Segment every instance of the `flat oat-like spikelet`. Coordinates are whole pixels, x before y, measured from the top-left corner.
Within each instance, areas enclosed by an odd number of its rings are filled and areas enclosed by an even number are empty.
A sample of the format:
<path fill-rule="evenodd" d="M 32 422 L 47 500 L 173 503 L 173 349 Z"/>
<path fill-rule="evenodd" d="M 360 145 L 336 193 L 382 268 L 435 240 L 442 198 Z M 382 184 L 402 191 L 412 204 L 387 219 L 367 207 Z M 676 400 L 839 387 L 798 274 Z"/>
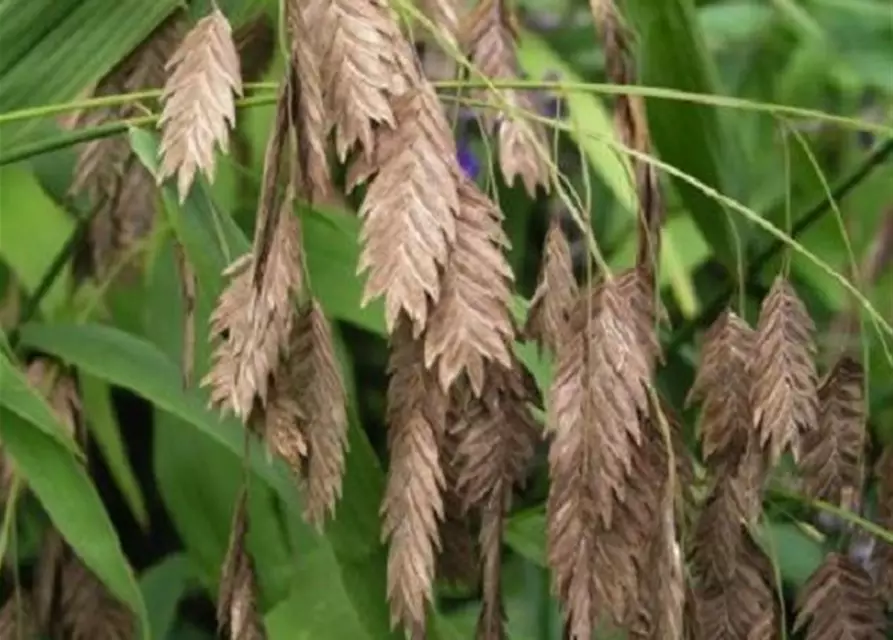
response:
<path fill-rule="evenodd" d="M 212 368 L 201 384 L 211 387 L 211 402 L 225 410 L 230 410 L 243 421 L 247 420 L 257 398 L 263 405 L 267 398 L 270 374 L 276 369 L 283 347 L 287 344 L 293 319 L 293 297 L 301 288 L 298 221 L 291 212 L 291 199 L 287 198 L 280 216 L 259 286 L 255 284 L 256 262 L 251 255 L 244 255 L 224 272 L 231 278 L 211 316 L 211 332 L 219 338 Z"/>
<path fill-rule="evenodd" d="M 518 79 L 520 69 L 515 48 L 517 34 L 507 0 L 480 0 L 473 12 L 466 17 L 463 23 L 463 47 L 478 71 L 491 81 L 510 81 Z M 549 191 L 550 175 L 547 159 L 549 147 L 543 124 L 527 119 L 523 113 L 515 115 L 501 113 L 499 117 L 485 115 L 485 124 L 490 131 L 497 130 L 500 167 L 506 182 L 511 185 L 519 175 L 528 193 L 535 197 L 537 184 Z M 477 97 L 497 106 L 501 105 L 500 97 L 510 106 L 522 111 L 535 112 L 533 101 L 528 93 L 514 90 L 502 90 L 495 96 L 491 90 L 480 90 Z"/>
<path fill-rule="evenodd" d="M 537 287 L 532 298 L 524 333 L 555 354 L 561 342 L 567 337 L 568 323 L 568 316 L 579 294 L 579 288 L 574 275 L 571 251 L 567 238 L 562 230 L 557 216 L 553 216 L 550 221 L 545 241 L 542 264 L 539 275 Z"/>
<path fill-rule="evenodd" d="M 878 597 L 870 576 L 857 562 L 840 553 L 832 552 L 810 578 L 799 595 L 796 604 L 797 613 L 794 631 L 804 630 L 804 640 L 885 640 L 886 619 L 882 602 Z"/>
<path fill-rule="evenodd" d="M 874 471 L 878 487 L 878 523 L 889 530 L 893 530 L 893 445 L 888 444 L 876 464 Z M 873 559 L 877 566 L 877 579 L 879 591 L 889 607 L 893 608 L 893 545 L 883 541 L 878 540 L 875 546 Z"/>
<path fill-rule="evenodd" d="M 816 348 L 813 340 L 814 324 L 805 307 L 788 281 L 781 274 L 776 279 L 761 308 L 753 362 L 754 380 L 753 395 L 754 423 L 759 430 L 761 444 L 768 452 L 770 464 L 774 464 L 787 449 L 798 459 L 801 439 L 804 434 L 816 428 L 818 413 L 817 374 L 814 359 Z"/>
<path fill-rule="evenodd" d="M 346 394 L 335 352 L 330 326 L 318 301 L 312 298 L 301 312 L 293 330 L 293 338 L 288 358 L 294 363 L 291 367 L 292 384 L 305 419 L 301 429 L 307 445 L 307 461 L 303 475 L 305 490 L 305 517 L 320 530 L 327 513 L 334 514 L 335 504 L 340 496 L 345 463 L 348 421 L 346 409 Z"/>
<path fill-rule="evenodd" d="M 37 626 L 31 604 L 27 594 L 22 594 L 18 599 L 13 592 L 0 609 L 0 638 L 12 640 L 36 640 L 39 636 Z"/>
<path fill-rule="evenodd" d="M 728 308 L 717 319 L 706 333 L 701 352 L 701 358 L 694 382 L 688 394 L 687 402 L 700 401 L 702 405 L 699 430 L 703 456 L 712 469 L 722 460 L 737 459 L 746 450 L 754 432 L 751 399 L 752 376 L 750 365 L 755 339 L 754 331 L 738 316 Z"/>
<path fill-rule="evenodd" d="M 444 501 L 444 519 L 440 528 L 441 551 L 438 557 L 436 572 L 437 577 L 448 584 L 470 586 L 476 586 L 479 577 L 480 567 L 475 528 L 478 523 L 469 514 L 458 486 L 460 469 L 460 463 L 457 452 L 460 441 L 461 431 L 457 427 L 445 429 L 439 436 L 439 457 L 441 461 L 445 478 Z M 461 421 L 467 393 L 467 385 L 461 386 L 457 385 L 449 404 L 447 416 L 447 425 L 455 425 Z"/>
<path fill-rule="evenodd" d="M 862 471 L 862 459 L 866 435 L 866 411 L 864 397 L 864 373 L 860 363 L 848 356 L 844 356 L 837 360 L 819 387 L 819 411 L 818 428 L 807 433 L 803 440 L 803 453 L 800 465 L 805 491 L 814 498 L 830 502 L 848 509 L 858 508 L 859 496 L 863 484 Z"/>
<path fill-rule="evenodd" d="M 266 640 L 266 634 L 257 605 L 257 595 L 258 589 L 254 566 L 247 548 L 248 515 L 247 508 L 247 494 L 244 486 L 237 498 L 228 548 L 222 569 L 217 605 L 217 619 L 219 631 L 225 633 L 228 640 Z"/>
<path fill-rule="evenodd" d="M 430 316 L 425 334 L 425 365 L 430 368 L 437 361 L 437 373 L 442 388 L 446 391 L 463 372 L 467 374 L 474 392 L 479 395 L 483 389 L 485 364 L 493 360 L 506 367 L 511 367 L 510 348 L 513 330 L 509 307 L 511 294 L 509 287 L 513 274 L 501 250 L 509 243 L 501 227 L 501 215 L 497 207 L 468 180 L 459 179 L 459 209 L 455 220 L 456 240 L 448 261 L 442 283 L 441 295 Z"/>
<path fill-rule="evenodd" d="M 86 250 L 77 258 L 86 262 L 87 269 L 94 277 L 104 278 L 117 259 L 148 233 L 155 217 L 157 192 L 154 178 L 133 153 L 124 134 L 90 141 L 80 146 L 68 195 L 75 197 L 84 196 L 93 210 L 89 229 Z M 98 82 L 92 96 L 100 97 L 160 88 L 164 81 L 164 62 L 183 36 L 184 12 L 177 11 L 160 25 L 135 49 Z M 94 126 L 139 115 L 141 111 L 133 103 L 76 113 L 72 122 L 63 124 L 63 128 Z"/>
<path fill-rule="evenodd" d="M 164 106 L 158 125 L 162 132 L 160 151 L 161 165 L 158 177 L 160 181 L 176 174 L 180 201 L 184 200 L 199 169 L 212 181 L 215 170 L 215 148 L 218 144 L 224 152 L 228 148 L 229 129 L 235 124 L 235 106 L 233 94 L 242 95 L 239 58 L 232 36 L 230 24 L 220 9 L 214 8 L 210 14 L 200 20 L 187 34 L 166 65 L 171 73 L 165 84 L 161 99 Z"/>
<path fill-rule="evenodd" d="M 292 99 L 291 123 L 297 130 L 298 162 L 301 174 L 302 194 L 313 202 L 328 197 L 331 188 L 331 179 L 326 150 L 326 139 L 328 131 L 318 58 L 313 35 L 307 23 L 300 2 L 291 0 L 286 4 L 289 27 L 292 38 L 292 47 L 288 80 L 291 85 Z"/>
<path fill-rule="evenodd" d="M 429 300 L 438 301 L 441 296 L 441 277 L 438 269 L 446 266 L 450 249 L 456 241 L 460 202 L 456 179 L 454 142 L 437 98 L 430 86 L 420 84 L 394 101 L 394 113 L 398 123 L 397 129 L 381 131 L 375 156 L 371 161 L 361 158 L 351 169 L 348 181 L 353 186 L 376 171 L 359 212 L 363 222 L 360 239 L 363 246 L 359 261 L 358 273 L 369 271 L 362 305 L 384 294 L 387 328 L 391 334 L 401 311 L 408 315 L 417 337 L 427 323 Z"/>
<path fill-rule="evenodd" d="M 308 26 L 315 35 L 315 45 L 320 53 L 319 64 L 327 109 L 335 129 L 335 143 L 338 156 L 342 163 L 357 143 L 368 157 L 376 148 L 374 125 L 378 124 L 393 128 L 399 120 L 392 107 L 391 100 L 404 92 L 407 87 L 403 69 L 407 63 L 406 51 L 398 45 L 403 39 L 386 3 L 379 0 L 311 0 L 304 9 Z"/>
<path fill-rule="evenodd" d="M 640 577 L 639 610 L 637 618 L 630 628 L 630 637 L 639 640 L 681 640 L 683 636 L 683 614 L 685 598 L 684 566 L 681 549 L 676 537 L 676 529 L 672 503 L 665 499 L 660 512 L 661 517 L 653 533 L 647 563 L 647 567 Z"/>
<path fill-rule="evenodd" d="M 563 606 L 572 638 L 589 638 L 601 614 L 598 600 L 604 590 L 596 559 L 599 546 L 608 542 L 597 537 L 600 529 L 612 529 L 617 503 L 624 504 L 635 453 L 642 440 L 639 417 L 648 413 L 647 385 L 651 375 L 647 347 L 641 343 L 633 311 L 622 294 L 619 279 L 610 279 L 598 284 L 578 302 L 572 314 L 570 325 L 572 338 L 562 344 L 556 357 L 555 376 L 549 393 L 546 430 L 552 436 L 549 455 L 551 484 L 547 504 L 547 535 L 548 555 L 557 594 Z"/>
<path fill-rule="evenodd" d="M 293 298 L 301 292 L 303 284 L 299 221 L 293 214 L 294 188 L 290 184 L 281 200 L 279 181 L 289 128 L 290 91 L 287 83 L 280 88 L 275 120 L 265 155 L 262 185 L 252 252 L 237 259 L 224 273 L 231 279 L 221 294 L 211 318 L 211 332 L 218 340 L 210 372 L 202 381 L 202 385 L 211 387 L 211 402 L 246 421 L 258 398 L 263 406 L 266 400 L 270 375 L 277 367 L 282 349 L 287 345 L 294 316 Z"/>
<path fill-rule="evenodd" d="M 695 636 L 696 640 L 775 640 L 779 634 L 779 617 L 778 604 L 771 565 L 753 541 L 747 536 L 728 579 L 721 582 L 701 578 L 695 590 L 697 618 Z"/>
<path fill-rule="evenodd" d="M 392 338 L 387 414 L 390 461 L 386 490 L 381 510 L 384 516 L 382 536 L 389 541 L 388 574 L 388 598 L 390 602 L 392 625 L 400 624 L 411 637 L 424 637 L 427 603 L 431 601 L 437 552 L 439 548 L 438 526 L 444 515 L 443 492 L 445 479 L 437 442 L 445 429 L 447 400 L 436 381 L 424 367 L 422 342 L 413 337 L 410 321 L 404 316 L 399 321 Z"/>
<path fill-rule="evenodd" d="M 58 606 L 61 615 L 59 621 L 63 637 L 73 640 L 131 640 L 136 637 L 136 622 L 133 615 L 127 607 L 109 594 L 102 582 L 72 553 L 60 572 L 60 602 Z"/>
<path fill-rule="evenodd" d="M 513 357 L 511 369 L 507 369 L 494 361 L 489 364 L 486 371 L 484 388 L 480 396 L 467 393 L 453 429 L 459 441 L 456 456 L 458 471 L 458 490 L 467 508 L 476 507 L 481 511 L 481 531 L 479 536 L 482 558 L 483 605 L 478 622 L 477 637 L 482 640 L 500 640 L 507 637 L 501 593 L 501 567 L 502 533 L 514 486 L 523 482 L 527 466 L 534 453 L 534 444 L 538 436 L 538 426 L 527 405 L 534 388 L 534 383 Z"/>

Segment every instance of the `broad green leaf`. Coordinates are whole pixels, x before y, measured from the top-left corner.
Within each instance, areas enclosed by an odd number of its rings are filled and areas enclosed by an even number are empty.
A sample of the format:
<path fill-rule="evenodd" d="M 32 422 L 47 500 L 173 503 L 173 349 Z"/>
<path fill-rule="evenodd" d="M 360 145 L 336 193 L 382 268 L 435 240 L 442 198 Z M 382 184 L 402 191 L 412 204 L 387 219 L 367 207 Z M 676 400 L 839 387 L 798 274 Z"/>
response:
<path fill-rule="evenodd" d="M 83 454 L 72 438 L 60 423 L 53 411 L 42 396 L 30 385 L 25 376 L 4 354 L 0 352 L 0 405 L 6 408 L 42 431 L 62 446 L 70 453 L 81 459 Z"/>
<path fill-rule="evenodd" d="M 690 92 L 710 94 L 718 93 L 717 73 L 707 53 L 691 0 L 629 0 L 624 5 L 636 37 L 641 84 L 649 86 L 661 86 Z M 667 100 L 647 100 L 647 107 L 650 129 L 657 151 L 663 160 L 723 193 L 733 197 L 738 196 L 736 182 L 739 149 L 715 108 Z M 679 180 L 673 180 L 687 208 L 719 259 L 735 274 L 735 245 L 728 215 L 718 203 L 690 185 Z"/>
<path fill-rule="evenodd" d="M 546 519 L 545 510 L 541 507 L 517 512 L 510 517 L 506 524 L 504 539 L 507 545 L 519 554 L 532 562 L 541 566 L 546 566 Z"/>
<path fill-rule="evenodd" d="M 144 340 L 111 327 L 95 324 L 45 324 L 31 323 L 23 327 L 21 337 L 22 343 L 55 356 L 108 383 L 128 389 L 147 399 L 161 409 L 175 415 L 198 428 L 205 434 L 237 455 L 241 455 L 243 448 L 242 427 L 235 419 L 222 419 L 207 408 L 207 394 L 183 389 L 179 368 L 154 346 Z M 268 482 L 275 485 L 281 478 L 259 456 L 255 456 L 255 470 Z"/>
<path fill-rule="evenodd" d="M 21 163 L 0 168 L 0 241 L 0 256 L 14 271 L 18 280 L 29 293 L 34 292 L 53 260 L 74 230 L 74 221 L 61 210 L 57 204 L 44 193 L 35 177 Z M 70 285 L 70 270 L 67 266 L 54 283 L 42 301 L 40 310 L 47 314 L 53 313 L 64 301 L 67 289 Z M 9 143 L 3 139 L 3 147 Z"/>
<path fill-rule="evenodd" d="M 166 557 L 142 573 L 139 582 L 151 626 L 153 640 L 168 640 L 174 627 L 178 606 L 181 600 L 187 596 L 195 582 L 195 570 L 187 557 L 179 552 Z"/>
<path fill-rule="evenodd" d="M 205 407 L 204 394 L 183 391 L 176 365 L 149 343 L 111 328 L 97 325 L 32 325 L 25 326 L 22 333 L 23 343 L 57 356 L 113 384 L 130 389 L 192 425 L 237 456 L 242 452 L 241 426 L 233 420 L 222 421 Z M 372 487 L 380 487 L 383 480 L 368 444 L 361 441 L 362 435 L 354 431 L 342 501 L 335 522 L 330 525 L 327 539 L 340 565 L 332 567 L 346 583 L 356 581 L 346 586 L 365 625 L 372 629 L 387 628 L 387 612 L 384 594 L 382 549 L 378 541 L 377 502 L 363 501 Z M 293 482 L 281 464 L 269 465 L 255 447 L 250 467 L 284 498 L 290 509 L 299 510 Z M 370 581 L 361 578 L 369 570 L 381 579 Z M 307 538 L 319 538 L 307 528 Z M 297 549 L 295 562 L 299 562 L 301 549 Z M 386 637 L 381 630 L 375 637 Z M 372 591 L 370 584 L 378 585 Z"/>
<path fill-rule="evenodd" d="M 141 489 L 128 459 L 126 448 L 112 402 L 111 389 L 107 384 L 89 375 L 81 374 L 78 379 L 83 412 L 88 428 L 93 435 L 115 481 L 137 522 L 145 529 L 149 524 L 149 517 Z"/>
<path fill-rule="evenodd" d="M 156 0 L 148 3 L 141 0 L 28 0 L 28 2 L 8 2 L 0 7 L 0 84 L 0 113 L 35 106 L 72 100 L 83 90 L 98 80 L 135 47 L 179 4 L 178 0 Z M 35 121 L 30 119 L 19 126 L 3 127 L 1 135 L 6 146 L 21 137 Z"/>
<path fill-rule="evenodd" d="M 815 539 L 805 534 L 798 526 L 791 522 L 771 521 L 758 530 L 758 542 L 768 556 L 777 566 L 782 580 L 797 587 L 801 587 L 818 567 L 821 563 L 825 555 L 825 551 Z"/>
<path fill-rule="evenodd" d="M 0 439 L 30 489 L 35 493 L 56 528 L 81 559 L 109 589 L 111 593 L 128 605 L 136 615 L 141 629 L 141 638 L 150 638 L 145 606 L 134 576 L 123 553 L 118 538 L 98 495 L 86 471 L 63 445 L 6 408 L 0 408 Z"/>

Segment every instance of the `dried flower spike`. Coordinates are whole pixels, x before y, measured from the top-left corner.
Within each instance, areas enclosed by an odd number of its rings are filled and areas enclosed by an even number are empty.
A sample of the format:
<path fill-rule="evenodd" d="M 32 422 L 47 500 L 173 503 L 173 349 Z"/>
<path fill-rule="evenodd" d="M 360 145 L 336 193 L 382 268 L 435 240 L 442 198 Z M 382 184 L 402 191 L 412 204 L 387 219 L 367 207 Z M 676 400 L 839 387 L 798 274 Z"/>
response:
<path fill-rule="evenodd" d="M 545 132 L 542 124 L 526 118 L 524 112 L 535 112 L 536 108 L 530 93 L 514 90 L 500 91 L 498 95 L 489 90 L 477 91 L 481 99 L 498 106 L 504 102 L 523 113 L 502 115 L 497 118 L 487 114 L 484 120 L 488 130 L 497 132 L 500 168 L 507 183 L 511 184 L 520 176 L 528 193 L 534 197 L 538 184 L 548 191 L 551 177 L 547 158 L 549 149 Z M 493 81 L 517 81 L 520 71 L 516 50 L 516 29 L 507 0 L 481 0 L 473 12 L 465 18 L 463 26 L 463 44 L 472 62 L 487 79 Z"/>
<path fill-rule="evenodd" d="M 184 201 L 198 170 L 203 171 L 209 179 L 213 179 L 215 168 L 215 146 L 219 145 L 223 151 L 227 151 L 229 130 L 235 123 L 235 106 L 233 94 L 242 95 L 239 57 L 232 36 L 230 24 L 220 9 L 214 8 L 211 14 L 201 19 L 188 33 L 167 64 L 170 75 L 165 84 L 161 98 L 164 107 L 158 125 L 162 132 L 160 152 L 161 166 L 158 177 L 160 182 L 176 173 L 180 202 Z"/>
<path fill-rule="evenodd" d="M 389 541 L 387 593 L 391 606 L 391 622 L 393 626 L 400 624 L 413 637 L 424 637 L 427 604 L 433 597 L 433 583 L 437 551 L 440 547 L 438 528 L 444 516 L 443 492 L 445 479 L 439 455 L 438 441 L 445 429 L 447 401 L 438 384 L 424 366 L 422 341 L 413 338 L 410 321 L 403 315 L 392 338 L 387 416 L 390 459 L 386 491 L 381 509 L 384 516 L 382 536 Z"/>
<path fill-rule="evenodd" d="M 855 640 L 884 640 L 886 625 L 885 613 L 881 600 L 877 597 L 871 578 L 859 564 L 841 553 L 834 552 L 829 554 L 804 587 L 796 603 L 797 614 L 795 622 L 795 631 L 805 630 L 804 640 L 835 640 L 843 638 Z"/>
<path fill-rule="evenodd" d="M 770 464 L 775 464 L 787 449 L 798 459 L 802 435 L 817 427 L 818 408 L 817 375 L 814 359 L 816 349 L 813 338 L 815 326 L 804 305 L 788 281 L 779 274 L 761 307 L 756 343 L 756 351 L 753 363 L 754 381 L 752 401 L 754 408 L 754 423 L 759 430 L 761 445 L 767 450 Z"/>
<path fill-rule="evenodd" d="M 493 202 L 483 195 L 470 180 L 459 178 L 459 209 L 455 220 L 456 240 L 447 264 L 440 297 L 430 316 L 425 337 L 425 365 L 430 368 L 436 361 L 438 377 L 442 387 L 446 392 L 463 371 L 467 374 L 475 393 L 480 394 L 483 389 L 485 362 L 494 361 L 507 368 L 511 367 L 510 344 L 514 332 L 509 311 L 511 270 L 502 251 L 508 241 L 501 227 L 501 214 Z"/>
<path fill-rule="evenodd" d="M 247 508 L 247 494 L 244 486 L 239 494 L 234 512 L 229 543 L 222 570 L 217 606 L 217 618 L 219 629 L 226 632 L 228 640 L 265 640 L 266 635 L 261 618 L 257 608 L 257 582 L 253 563 L 247 548 L 248 515 Z"/>

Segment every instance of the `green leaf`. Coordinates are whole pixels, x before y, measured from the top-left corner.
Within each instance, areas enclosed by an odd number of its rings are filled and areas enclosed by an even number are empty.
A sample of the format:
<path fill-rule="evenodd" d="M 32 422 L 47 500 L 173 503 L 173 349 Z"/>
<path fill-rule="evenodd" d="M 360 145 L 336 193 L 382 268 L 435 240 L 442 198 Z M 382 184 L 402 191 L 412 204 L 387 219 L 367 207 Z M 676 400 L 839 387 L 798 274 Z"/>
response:
<path fill-rule="evenodd" d="M 111 390 L 107 384 L 90 375 L 82 374 L 79 378 L 80 397 L 87 425 L 93 435 L 115 481 L 137 522 L 145 529 L 149 524 L 148 512 L 139 484 L 128 459 L 126 449 L 112 402 Z"/>
<path fill-rule="evenodd" d="M 110 592 L 129 606 L 136 615 L 141 629 L 141 638 L 149 638 L 149 629 L 145 606 L 134 576 L 123 553 L 118 538 L 98 495 L 85 470 L 59 442 L 6 408 L 0 408 L 0 435 L 6 452 L 10 455 L 16 466 L 47 512 L 54 526 L 82 560 L 108 588 Z"/>
<path fill-rule="evenodd" d="M 793 522 L 770 521 L 759 528 L 757 532 L 757 541 L 777 569 L 783 581 L 798 587 L 802 586 L 823 561 L 825 552 L 821 544 L 807 534 Z"/>
<path fill-rule="evenodd" d="M 28 292 L 34 292 L 48 268 L 73 231 L 74 223 L 41 188 L 34 175 L 22 165 L 10 165 L 0 169 L 0 218 L 2 225 L 0 236 L 0 256 L 13 270 L 18 280 Z M 42 301 L 40 310 L 46 314 L 51 314 L 63 304 L 70 285 L 70 268 L 66 267 L 50 288 Z M 0 133 L 4 148 L 9 144 Z"/>
<path fill-rule="evenodd" d="M 41 105 L 57 103 L 73 99 L 82 90 L 98 80 L 135 47 L 179 4 L 179 0 L 156 0 L 152 2 L 141 0 L 30 0 L 26 2 L 6 2 L 0 6 L 0 81 L 0 113 Z M 0 134 L 6 147 L 20 140 L 37 121 L 29 120 L 22 123 L 5 126 Z"/>
<path fill-rule="evenodd" d="M 82 459 L 83 454 L 72 438 L 60 423 L 55 414 L 43 397 L 29 383 L 24 375 L 15 364 L 10 361 L 5 354 L 0 353 L 0 406 L 5 407 L 29 423 L 35 426 L 62 446 L 68 453 Z"/>
<path fill-rule="evenodd" d="M 187 595 L 195 581 L 194 568 L 187 556 L 179 552 L 166 557 L 145 571 L 140 578 L 140 585 L 151 625 L 153 640 L 168 640 L 174 626 L 179 603 Z"/>
<path fill-rule="evenodd" d="M 109 327 L 97 325 L 30 325 L 23 327 L 22 342 L 73 363 L 81 369 L 119 386 L 130 389 L 192 425 L 237 456 L 242 454 L 241 426 L 233 420 L 222 421 L 205 408 L 204 394 L 183 391 L 177 367 L 149 343 Z M 353 429 L 343 496 L 335 521 L 329 525 L 328 542 L 339 565 L 330 569 L 340 575 L 368 629 L 379 629 L 373 637 L 387 637 L 387 610 L 384 595 L 384 561 L 383 548 L 378 541 L 377 500 L 383 480 L 368 443 L 357 429 Z M 269 464 L 255 447 L 250 463 L 252 470 L 279 493 L 294 512 L 301 512 L 295 497 L 294 484 L 281 463 Z M 320 539 L 303 524 L 307 542 Z M 367 571 L 374 571 L 378 579 L 372 581 L 364 579 Z"/>
<path fill-rule="evenodd" d="M 527 559 L 540 566 L 546 567 L 546 517 L 544 507 L 539 507 L 518 512 L 512 515 L 507 521 L 505 531 L 505 541 L 508 546 Z"/>
<path fill-rule="evenodd" d="M 716 72 L 708 55 L 691 0 L 629 0 L 624 5 L 637 38 L 640 73 L 639 81 L 645 86 L 660 86 L 689 92 L 719 94 Z M 736 197 L 737 147 L 715 108 L 669 100 L 647 100 L 647 109 L 651 132 L 657 151 L 664 161 L 731 197 Z M 674 183 L 687 208 L 716 255 L 735 274 L 736 250 L 728 215 L 718 203 L 699 190 L 675 178 Z"/>

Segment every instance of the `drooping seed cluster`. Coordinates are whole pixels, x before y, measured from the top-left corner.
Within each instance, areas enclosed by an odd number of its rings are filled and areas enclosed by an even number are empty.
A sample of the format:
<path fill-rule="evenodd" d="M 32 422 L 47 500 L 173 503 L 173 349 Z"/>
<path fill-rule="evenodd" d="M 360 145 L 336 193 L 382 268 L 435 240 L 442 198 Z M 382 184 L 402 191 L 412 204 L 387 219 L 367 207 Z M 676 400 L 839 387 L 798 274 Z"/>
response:
<path fill-rule="evenodd" d="M 641 640 L 777 638 L 782 624 L 773 567 L 754 536 L 770 471 L 789 453 L 797 464 L 807 496 L 858 512 L 864 487 L 865 412 L 862 365 L 846 352 L 819 381 L 813 322 L 787 277 L 779 275 L 762 306 L 756 329 L 728 308 L 707 331 L 689 401 L 701 405 L 698 432 L 708 487 L 703 500 L 695 500 L 693 459 L 683 444 L 681 422 L 655 388 L 662 357 L 656 326 L 664 317 L 655 284 L 664 209 L 657 171 L 641 158 L 632 162 L 639 223 L 636 265 L 579 283 L 567 238 L 555 219 L 549 222 L 538 285 L 522 332 L 509 313 L 513 284 L 501 211 L 460 166 L 448 117 L 388 4 L 379 0 L 286 0 L 285 15 L 289 47 L 267 144 L 252 249 L 230 265 L 210 322 L 215 354 L 205 379 L 214 406 L 232 413 L 290 468 L 303 492 L 306 520 L 321 529 L 340 498 L 347 446 L 346 393 L 330 327 L 306 270 L 298 202 L 319 202 L 337 190 L 332 163 L 346 165 L 345 191 L 362 188 L 359 274 L 365 278 L 364 304 L 382 297 L 390 346 L 386 413 L 390 459 L 381 515 L 389 552 L 386 584 L 393 624 L 414 638 L 425 638 L 436 576 L 480 581 L 483 600 L 476 633 L 483 640 L 507 638 L 501 591 L 501 543 L 515 488 L 524 481 L 540 430 L 528 404 L 545 400 L 550 486 L 547 501 L 547 555 L 568 638 L 588 640 L 607 624 Z M 236 34 L 216 7 L 189 30 L 178 12 L 97 86 L 96 95 L 163 85 L 161 180 L 174 177 L 182 201 L 200 173 L 213 179 L 216 154 L 228 146 L 243 83 L 269 64 L 273 36 L 259 22 Z M 880 594 L 893 595 L 893 550 L 878 542 L 874 576 L 847 552 L 829 554 L 797 602 L 796 623 L 809 640 L 881 637 L 884 621 Z M 73 187 L 100 207 L 91 242 L 96 263 L 144 233 L 154 213 L 155 186 L 122 140 L 114 139 L 84 146 Z M 466 17 L 448 0 L 424 2 L 424 12 L 470 59 L 484 81 L 513 81 L 521 77 L 511 7 L 503 0 L 481 0 Z M 530 195 L 553 186 L 544 127 L 521 112 L 534 110 L 530 94 L 484 87 L 474 97 L 502 107 L 484 117 L 485 129 L 497 139 L 501 172 L 509 184 L 519 177 Z M 74 637 L 101 637 L 86 616 L 124 634 L 133 621 L 57 539 L 50 539 L 45 557 L 47 584 L 62 584 L 59 623 Z M 255 571 L 245 540 L 250 526 L 245 486 L 236 503 L 217 605 L 220 628 L 232 640 L 265 638 Z M 591 0 L 610 82 L 625 86 L 636 81 L 631 41 L 612 0 Z M 616 134 L 622 144 L 644 155 L 652 152 L 643 99 L 621 94 L 614 104 Z M 554 379 L 542 398 L 512 349 L 520 334 L 554 355 Z M 893 457 L 888 450 L 878 464 L 880 520 L 893 527 Z M 0 631 L 46 620 L 50 600 L 37 599 L 29 616 L 7 606 L 0 614 Z M 184 258 L 181 273 L 188 307 L 196 297 L 194 272 Z M 121 109 L 97 114 L 102 119 L 129 115 Z M 691 510 L 698 511 L 690 536 L 686 530 Z M 192 350 L 187 348 L 183 370 L 191 368 Z"/>

